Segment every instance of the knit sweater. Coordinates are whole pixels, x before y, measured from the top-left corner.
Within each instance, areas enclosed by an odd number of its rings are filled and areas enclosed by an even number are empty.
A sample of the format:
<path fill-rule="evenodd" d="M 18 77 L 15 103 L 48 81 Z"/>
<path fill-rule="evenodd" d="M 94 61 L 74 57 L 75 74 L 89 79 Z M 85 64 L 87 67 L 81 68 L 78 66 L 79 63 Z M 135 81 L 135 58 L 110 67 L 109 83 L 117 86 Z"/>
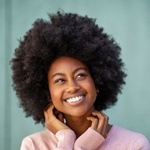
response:
<path fill-rule="evenodd" d="M 72 130 L 68 129 L 58 131 L 55 135 L 50 131 L 46 130 L 30 135 L 23 139 L 21 147 L 21 150 L 150 150 L 150 145 L 147 139 L 141 134 L 135 132 L 129 131 L 117 126 L 113 126 L 109 132 L 106 139 L 102 138 L 104 137 L 91 128 L 88 128 L 86 132 L 76 139 L 76 135 L 75 134 Z"/>

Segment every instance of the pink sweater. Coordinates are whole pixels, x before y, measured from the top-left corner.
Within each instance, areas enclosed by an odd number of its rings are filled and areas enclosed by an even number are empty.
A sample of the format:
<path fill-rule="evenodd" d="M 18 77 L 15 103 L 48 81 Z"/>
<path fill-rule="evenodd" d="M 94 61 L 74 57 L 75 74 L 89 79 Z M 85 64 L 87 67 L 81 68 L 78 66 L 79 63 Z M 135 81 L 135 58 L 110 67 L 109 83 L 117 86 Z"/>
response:
<path fill-rule="evenodd" d="M 27 137 L 22 141 L 21 150 L 150 150 L 150 145 L 147 139 L 142 135 L 141 134 L 126 130 L 117 126 L 113 126 L 109 132 L 106 139 L 103 138 L 99 133 L 94 130 L 90 128 L 83 134 L 78 138 L 76 140 L 76 136 L 75 134 L 72 130 L 66 129 L 68 130 L 62 130 L 58 131 L 55 136 L 52 132 L 48 131 L 50 130 L 45 130 L 31 135 Z"/>

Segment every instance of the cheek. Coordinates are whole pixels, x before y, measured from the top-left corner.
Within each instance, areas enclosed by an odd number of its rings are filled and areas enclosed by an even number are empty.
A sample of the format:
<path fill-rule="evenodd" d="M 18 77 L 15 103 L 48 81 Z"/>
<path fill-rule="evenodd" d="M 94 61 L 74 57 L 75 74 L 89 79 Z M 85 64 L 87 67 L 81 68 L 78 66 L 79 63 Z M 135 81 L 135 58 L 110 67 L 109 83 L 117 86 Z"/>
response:
<path fill-rule="evenodd" d="M 51 101 L 53 101 L 53 97 L 55 97 L 55 90 L 52 89 L 55 89 L 51 86 L 49 86 L 49 90 L 50 96 Z M 51 88 L 50 89 L 50 87 L 51 87 Z"/>
<path fill-rule="evenodd" d="M 61 90 L 57 89 L 57 88 L 52 86 L 50 89 L 49 87 L 49 89 L 51 100 L 53 103 L 53 104 L 58 102 L 59 100 L 60 102 L 61 96 L 61 92 L 62 94 Z"/>
<path fill-rule="evenodd" d="M 87 88 L 90 94 L 90 95 L 93 99 L 94 101 L 96 98 L 97 94 L 95 85 L 93 81 L 91 80 L 87 83 L 90 83 L 86 85 Z"/>
<path fill-rule="evenodd" d="M 52 103 L 55 107 L 56 109 L 58 102 L 59 104 L 58 99 L 58 94 L 54 91 L 56 90 L 52 91 L 54 90 L 50 90 L 51 100 Z"/>
<path fill-rule="evenodd" d="M 85 88 L 86 86 L 88 90 L 91 91 L 96 92 L 96 88 L 93 80 L 91 79 L 89 79 L 85 84 Z"/>

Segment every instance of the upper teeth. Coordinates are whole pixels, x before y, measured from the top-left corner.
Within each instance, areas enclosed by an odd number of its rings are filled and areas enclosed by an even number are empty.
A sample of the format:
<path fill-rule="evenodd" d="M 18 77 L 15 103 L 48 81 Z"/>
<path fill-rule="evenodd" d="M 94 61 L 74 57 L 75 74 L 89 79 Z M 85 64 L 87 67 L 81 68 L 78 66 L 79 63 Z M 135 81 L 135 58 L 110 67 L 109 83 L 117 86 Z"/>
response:
<path fill-rule="evenodd" d="M 66 100 L 68 103 L 75 102 L 80 100 L 85 96 L 77 96 L 79 97 L 70 98 Z"/>

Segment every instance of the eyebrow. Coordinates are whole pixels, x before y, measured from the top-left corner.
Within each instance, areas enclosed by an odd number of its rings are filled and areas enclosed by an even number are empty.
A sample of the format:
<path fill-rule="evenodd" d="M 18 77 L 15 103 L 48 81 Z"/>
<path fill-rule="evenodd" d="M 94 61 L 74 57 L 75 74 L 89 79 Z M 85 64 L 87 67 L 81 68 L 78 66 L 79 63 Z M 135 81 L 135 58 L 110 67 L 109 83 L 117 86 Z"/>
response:
<path fill-rule="evenodd" d="M 78 67 L 80 68 L 76 68 L 73 72 L 73 74 L 74 74 L 80 70 L 84 70 L 87 71 L 87 68 L 83 67 Z M 65 74 L 63 73 L 58 73 L 60 72 L 56 73 L 53 75 L 52 75 L 51 79 L 58 75 L 61 76 L 65 76 Z"/>

